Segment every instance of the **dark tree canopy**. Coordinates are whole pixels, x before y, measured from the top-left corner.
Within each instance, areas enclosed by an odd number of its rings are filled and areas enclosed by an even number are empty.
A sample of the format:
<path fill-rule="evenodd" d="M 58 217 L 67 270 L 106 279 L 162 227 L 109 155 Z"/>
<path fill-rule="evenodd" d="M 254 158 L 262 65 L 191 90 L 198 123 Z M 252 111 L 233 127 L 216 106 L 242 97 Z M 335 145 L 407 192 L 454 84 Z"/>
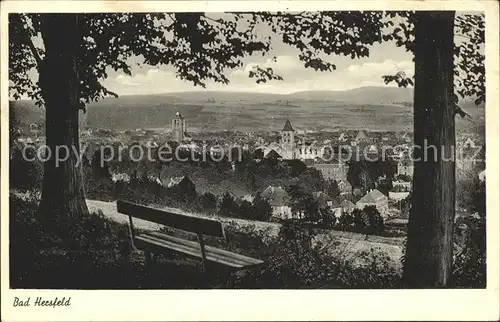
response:
<path fill-rule="evenodd" d="M 479 13 L 475 14 L 456 14 L 455 19 L 454 79 L 455 85 L 455 103 L 458 103 L 458 98 L 473 98 L 477 106 L 485 101 L 485 57 L 484 53 L 485 37 L 485 26 L 484 13 Z M 383 37 L 385 41 L 395 41 L 397 46 L 404 47 L 410 52 L 414 52 L 414 29 L 415 19 L 414 12 L 406 11 L 401 12 L 391 12 L 387 15 L 391 17 L 398 17 L 400 21 L 399 25 L 394 27 L 391 32 Z M 413 85 L 413 77 L 407 77 L 403 72 L 399 72 L 395 75 L 387 75 L 383 76 L 385 83 L 395 82 L 402 87 Z M 464 112 L 460 110 L 456 111 L 464 117 Z"/>

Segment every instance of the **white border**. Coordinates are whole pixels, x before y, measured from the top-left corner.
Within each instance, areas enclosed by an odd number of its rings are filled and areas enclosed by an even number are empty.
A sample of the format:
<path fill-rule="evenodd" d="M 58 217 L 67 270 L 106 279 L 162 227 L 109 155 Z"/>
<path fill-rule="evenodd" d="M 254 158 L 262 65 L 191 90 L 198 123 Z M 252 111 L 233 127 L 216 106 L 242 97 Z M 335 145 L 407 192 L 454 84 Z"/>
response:
<path fill-rule="evenodd" d="M 499 152 L 498 148 L 499 128 L 499 7 L 497 1 L 298 1 L 122 1 L 1 1 L 1 8 L 1 139 L 1 233 L 2 321 L 31 321 L 138 320 L 363 320 L 496 320 L 500 319 L 499 306 L 499 185 Z M 488 213 L 487 236 L 487 290 L 378 290 L 242 291 L 84 291 L 8 290 L 8 150 L 8 77 L 7 12 L 100 12 L 119 11 L 123 12 L 166 11 L 204 11 L 208 12 L 269 10 L 273 11 L 330 10 L 435 10 L 486 11 L 486 76 L 488 93 L 486 102 L 487 172 L 487 209 Z M 72 306 L 68 308 L 12 308 L 13 296 L 72 297 Z"/>

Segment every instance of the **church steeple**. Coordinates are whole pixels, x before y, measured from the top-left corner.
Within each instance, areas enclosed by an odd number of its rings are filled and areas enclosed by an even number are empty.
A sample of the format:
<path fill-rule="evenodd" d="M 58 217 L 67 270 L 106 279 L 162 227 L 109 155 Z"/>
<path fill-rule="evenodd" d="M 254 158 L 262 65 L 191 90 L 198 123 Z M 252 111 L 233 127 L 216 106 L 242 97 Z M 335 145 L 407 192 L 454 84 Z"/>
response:
<path fill-rule="evenodd" d="M 178 111 L 172 121 L 172 137 L 174 141 L 176 141 L 180 142 L 184 140 L 185 128 L 185 121 L 181 114 Z"/>
<path fill-rule="evenodd" d="M 287 119 L 284 126 L 282 131 L 281 132 L 281 142 L 282 148 L 286 151 L 286 155 L 283 157 L 286 159 L 292 159 L 294 158 L 295 150 L 295 137 L 294 139 L 295 132 L 289 120 Z"/>
<path fill-rule="evenodd" d="M 284 127 L 282 131 L 289 131 L 294 132 L 294 130 L 291 125 L 290 121 L 287 119 L 285 123 Z"/>

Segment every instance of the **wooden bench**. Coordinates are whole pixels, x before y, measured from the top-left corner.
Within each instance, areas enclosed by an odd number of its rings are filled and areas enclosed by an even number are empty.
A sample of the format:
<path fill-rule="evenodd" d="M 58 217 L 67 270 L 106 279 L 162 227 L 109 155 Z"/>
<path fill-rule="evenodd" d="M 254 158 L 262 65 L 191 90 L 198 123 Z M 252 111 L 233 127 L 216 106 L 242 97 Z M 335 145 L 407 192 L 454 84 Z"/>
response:
<path fill-rule="evenodd" d="M 263 264 L 263 261 L 210 246 L 204 245 L 203 235 L 225 238 L 224 228 L 221 222 L 214 220 L 185 215 L 144 206 L 121 200 L 117 200 L 117 209 L 119 213 L 128 215 L 129 219 L 129 233 L 133 247 L 144 250 L 149 259 L 157 253 L 168 255 L 172 253 L 180 253 L 190 257 L 201 259 L 202 270 L 206 271 L 208 263 L 214 263 L 217 265 L 221 265 L 232 270 L 245 270 Z M 133 218 L 136 218 L 177 229 L 197 235 L 198 241 L 192 241 L 168 235 L 164 233 L 150 231 L 140 234 L 136 234 L 136 230 L 134 229 Z"/>

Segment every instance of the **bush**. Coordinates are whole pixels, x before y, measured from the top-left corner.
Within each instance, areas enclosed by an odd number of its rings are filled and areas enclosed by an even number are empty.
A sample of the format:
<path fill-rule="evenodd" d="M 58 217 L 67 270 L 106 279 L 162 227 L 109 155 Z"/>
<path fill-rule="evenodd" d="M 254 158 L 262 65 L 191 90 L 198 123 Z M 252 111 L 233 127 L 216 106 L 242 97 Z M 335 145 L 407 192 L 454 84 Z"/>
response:
<path fill-rule="evenodd" d="M 172 263 L 172 259 L 161 259 L 156 268 L 144 268 L 144 260 L 137 261 L 137 254 L 131 251 L 128 241 L 127 227 L 105 219 L 102 213 L 95 213 L 67 224 L 62 224 L 51 219 L 38 217 L 36 213 L 38 200 L 33 198 L 24 200 L 11 195 L 10 201 L 11 231 L 10 238 L 11 288 L 78 288 L 87 289 L 126 288 L 184 288 L 215 287 L 206 276 L 199 274 L 197 267 Z M 342 255 L 331 254 L 331 249 L 340 249 L 334 245 L 317 244 L 313 247 L 311 241 L 312 229 L 298 220 L 284 223 L 277 235 L 274 226 L 263 229 L 254 225 L 242 225 L 235 223 L 225 225 L 227 241 L 216 238 L 207 238 L 207 244 L 265 260 L 267 264 L 259 270 L 252 271 L 244 277 L 233 279 L 226 277 L 224 283 L 217 287 L 242 288 L 306 288 L 329 287 L 391 287 L 397 284 L 398 274 L 390 265 L 386 257 L 373 251 L 359 254 L 355 260 Z M 166 228 L 167 233 L 194 240 L 196 237 L 177 230 Z"/>
<path fill-rule="evenodd" d="M 51 288 L 62 280 L 60 273 L 64 270 L 76 280 L 71 283 L 81 283 L 80 287 L 85 288 L 85 280 L 79 280 L 82 276 L 75 278 L 71 270 L 78 266 L 78 270 L 89 269 L 106 264 L 115 263 L 120 256 L 118 251 L 122 242 L 121 237 L 126 236 L 126 226 L 115 223 L 105 219 L 102 213 L 93 213 L 87 217 L 65 223 L 37 215 L 38 200 L 34 198 L 23 199 L 10 195 L 10 282 L 12 288 Z M 106 285 L 105 281 L 99 281 Z"/>
<path fill-rule="evenodd" d="M 43 164 L 41 163 L 33 149 L 27 149 L 25 152 L 26 158 L 23 157 L 23 153 L 20 147 L 14 146 L 11 152 L 11 157 L 9 167 L 9 183 L 11 189 L 16 189 L 23 192 L 32 191 L 41 191 L 43 175 Z"/>
<path fill-rule="evenodd" d="M 370 235 L 384 235 L 384 223 L 383 218 L 380 214 L 376 207 L 372 206 L 367 206 L 362 210 L 358 209 L 354 209 L 351 214 L 346 213 L 342 213 L 335 228 L 341 231 L 347 231 L 365 234 Z"/>
<path fill-rule="evenodd" d="M 257 271 L 252 271 L 247 275 L 235 281 L 228 283 L 225 287 L 238 288 L 276 289 L 313 288 L 378 288 L 397 287 L 400 282 L 400 270 L 392 264 L 389 257 L 383 253 L 374 250 L 357 253 L 354 257 L 345 253 L 332 253 L 332 250 L 343 249 L 338 241 L 328 241 L 312 246 L 310 227 L 298 221 L 288 221 L 283 225 L 276 239 L 260 249 L 266 249 L 267 257 L 266 266 Z"/>
<path fill-rule="evenodd" d="M 455 239 L 453 261 L 453 271 L 452 282 L 455 287 L 472 288 L 486 288 L 486 225 L 485 214 L 477 213 L 464 218 L 455 228 Z"/>
<path fill-rule="evenodd" d="M 198 204 L 198 208 L 205 211 L 212 212 L 216 210 L 217 206 L 217 199 L 215 195 L 209 192 L 207 192 L 200 196 L 199 197 L 197 202 Z"/>

